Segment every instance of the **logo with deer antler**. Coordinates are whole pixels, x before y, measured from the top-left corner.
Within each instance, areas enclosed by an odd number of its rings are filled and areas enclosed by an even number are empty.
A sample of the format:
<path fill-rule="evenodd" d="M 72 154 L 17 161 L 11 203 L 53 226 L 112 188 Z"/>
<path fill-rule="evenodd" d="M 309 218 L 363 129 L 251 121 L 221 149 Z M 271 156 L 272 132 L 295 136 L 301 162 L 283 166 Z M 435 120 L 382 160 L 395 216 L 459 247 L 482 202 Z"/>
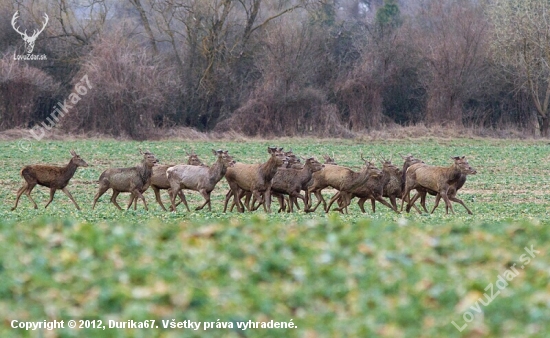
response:
<path fill-rule="evenodd" d="M 35 42 L 38 36 L 45 28 L 48 22 L 49 18 L 47 14 L 44 14 L 44 18 L 45 20 L 41 29 L 39 30 L 33 30 L 33 34 L 30 36 L 27 35 L 26 30 L 24 32 L 20 32 L 19 27 L 16 27 L 16 21 L 18 20 L 19 16 L 19 14 L 17 10 L 16 12 L 12 18 L 11 24 L 15 31 L 21 35 L 25 43 L 25 49 L 27 54 L 31 54 L 32 53 L 34 48 Z"/>

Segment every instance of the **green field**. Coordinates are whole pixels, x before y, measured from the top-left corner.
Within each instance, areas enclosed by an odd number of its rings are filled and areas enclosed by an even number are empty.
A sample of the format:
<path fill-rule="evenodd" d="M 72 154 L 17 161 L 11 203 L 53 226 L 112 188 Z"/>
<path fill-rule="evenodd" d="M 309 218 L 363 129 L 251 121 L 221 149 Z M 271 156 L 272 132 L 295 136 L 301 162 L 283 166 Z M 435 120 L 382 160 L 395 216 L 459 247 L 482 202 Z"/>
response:
<path fill-rule="evenodd" d="M 0 337 L 10 337 L 431 337 L 546 337 L 550 329 L 550 261 L 547 256 L 550 248 L 548 177 L 550 145 L 542 141 L 445 139 L 357 141 L 337 140 L 280 139 L 267 141 L 191 141 L 125 142 L 103 140 L 34 142 L 28 152 L 21 151 L 17 141 L 0 142 L 3 152 L 0 195 L 4 202 L 0 210 Z M 362 214 L 354 201 L 348 215 L 325 212 L 285 214 L 257 212 L 250 214 L 222 213 L 222 198 L 228 187 L 223 179 L 213 192 L 212 211 L 186 212 L 181 205 L 176 213 L 165 212 L 156 204 L 152 191 L 146 191 L 149 212 L 139 202 L 137 210 L 119 211 L 109 201 L 110 191 L 102 197 L 93 211 L 91 206 L 100 173 L 110 167 L 127 167 L 139 163 L 138 147 L 151 150 L 163 164 L 185 162 L 185 151 L 193 150 L 209 165 L 214 160 L 211 149 L 227 149 L 237 162 L 253 163 L 265 161 L 269 144 L 292 149 L 298 155 L 319 157 L 333 153 L 338 163 L 359 169 L 361 150 L 367 157 L 393 157 L 393 163 L 402 164 L 398 153 L 410 153 L 433 165 L 450 165 L 450 156 L 465 155 L 478 174 L 470 177 L 458 195 L 475 214 L 469 216 L 460 205 L 455 205 L 455 215 L 445 215 L 444 204 L 432 215 L 398 214 L 379 204 L 376 214 Z M 91 167 L 79 168 L 68 187 L 81 207 L 79 212 L 61 191 L 47 209 L 43 208 L 49 196 L 47 188 L 37 187 L 32 194 L 40 209 L 35 210 L 24 195 L 16 211 L 10 211 L 22 181 L 19 171 L 23 165 L 34 163 L 65 164 L 70 159 L 69 150 L 74 148 Z M 11 328 L 12 320 L 27 321 L 72 320 L 96 322 L 154 320 L 159 329 L 61 329 L 37 332 Z M 237 328 L 245 322 L 291 322 L 298 328 L 276 329 Z M 162 328 L 171 321 L 213 322 L 211 329 Z M 191 209 L 203 201 L 198 192 L 186 192 Z M 504 285 L 502 277 L 513 268 L 518 272 Z M 129 195 L 121 194 L 118 204 L 125 205 Z M 525 247 L 537 250 L 526 256 Z M 275 212 L 279 206 L 275 200 L 271 207 Z M 232 328 L 215 328 L 222 323 Z"/>

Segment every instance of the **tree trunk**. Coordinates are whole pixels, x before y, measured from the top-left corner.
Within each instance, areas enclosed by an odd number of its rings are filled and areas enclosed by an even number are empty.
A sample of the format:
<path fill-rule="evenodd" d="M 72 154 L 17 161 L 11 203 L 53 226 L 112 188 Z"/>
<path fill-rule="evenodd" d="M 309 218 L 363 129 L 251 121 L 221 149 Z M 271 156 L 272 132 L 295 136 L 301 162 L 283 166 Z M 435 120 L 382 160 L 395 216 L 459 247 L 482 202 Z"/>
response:
<path fill-rule="evenodd" d="M 546 138 L 547 136 L 548 138 L 549 134 L 550 120 L 548 116 L 541 116 L 541 121 L 540 128 L 541 136 Z"/>

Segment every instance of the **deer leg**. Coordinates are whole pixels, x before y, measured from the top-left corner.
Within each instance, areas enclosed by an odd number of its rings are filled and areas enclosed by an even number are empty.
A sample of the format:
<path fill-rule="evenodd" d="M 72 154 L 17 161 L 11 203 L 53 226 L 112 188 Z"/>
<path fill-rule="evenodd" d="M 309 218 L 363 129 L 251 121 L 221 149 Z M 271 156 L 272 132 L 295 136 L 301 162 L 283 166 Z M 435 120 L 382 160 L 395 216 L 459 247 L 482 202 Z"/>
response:
<path fill-rule="evenodd" d="M 397 212 L 397 208 L 396 197 L 393 195 L 389 197 L 391 204 L 395 212 L 396 210 Z"/>
<path fill-rule="evenodd" d="M 445 207 L 450 209 L 452 214 L 454 215 L 454 211 L 451 203 L 447 195 L 447 190 L 442 190 L 441 192 L 440 190 L 441 199 L 442 197 L 446 205 L 447 206 Z M 448 214 L 448 212 L 446 209 L 446 214 Z"/>
<path fill-rule="evenodd" d="M 439 204 L 441 197 L 440 193 L 439 195 L 438 193 L 435 200 L 434 206 L 431 212 L 433 214 L 434 210 L 435 211 Z M 448 213 L 448 209 L 446 212 Z"/>
<path fill-rule="evenodd" d="M 117 203 L 116 199 L 120 192 L 116 190 L 113 190 L 113 193 L 110 200 L 119 210 L 123 210 L 122 209 L 118 203 Z"/>
<path fill-rule="evenodd" d="M 127 205 L 127 210 L 129 210 L 132 205 L 132 204 L 137 205 L 137 196 L 132 192 L 131 191 L 129 201 Z M 136 209 L 133 210 L 137 210 L 137 207 Z"/>
<path fill-rule="evenodd" d="M 418 207 L 414 204 L 413 203 L 412 208 L 414 208 L 419 214 L 423 214 L 422 213 Z"/>
<path fill-rule="evenodd" d="M 26 190 L 26 194 L 29 199 L 30 199 L 34 206 L 34 209 L 37 209 L 38 207 L 36 203 L 32 197 L 31 198 L 31 193 L 34 188 L 36 185 L 36 183 L 29 183 L 29 184 Z"/>
<path fill-rule="evenodd" d="M 362 212 L 362 213 L 366 213 L 365 208 L 364 210 L 364 206 L 365 202 L 369 199 L 365 197 L 363 197 L 359 199 L 358 204 Z"/>
<path fill-rule="evenodd" d="M 226 193 L 224 201 L 224 205 L 223 212 L 225 213 L 227 211 L 227 207 L 230 199 L 233 194 L 231 189 Z"/>
<path fill-rule="evenodd" d="M 189 213 L 190 211 L 190 209 L 184 193 L 183 190 L 180 190 L 177 194 L 180 198 L 181 203 L 183 203 Z M 176 207 L 180 204 L 179 201 L 176 205 Z"/>
<path fill-rule="evenodd" d="M 160 193 L 160 189 L 157 187 L 153 185 L 151 185 L 152 188 L 154 192 L 155 196 L 155 198 L 157 202 L 161 207 L 164 211 L 168 211 L 167 210 L 163 204 L 161 198 Z"/>
<path fill-rule="evenodd" d="M 203 209 L 205 205 L 209 203 L 210 201 L 210 194 L 205 191 L 207 190 L 204 189 L 202 189 L 199 191 L 205 200 L 205 201 L 202 205 L 195 208 L 196 211 Z M 211 211 L 211 209 L 208 210 Z"/>
<path fill-rule="evenodd" d="M 297 210 L 301 210 L 298 202 L 298 198 L 303 200 L 305 206 L 306 204 L 306 195 L 303 195 L 299 192 L 298 191 L 293 199 L 291 199 L 291 203 L 294 203 L 295 207 L 296 205 Z M 304 209 L 305 211 L 305 207 L 304 205 Z"/>
<path fill-rule="evenodd" d="M 263 195 L 264 199 L 263 200 L 264 204 L 264 208 L 265 208 L 267 213 L 271 213 L 271 186 L 269 186 L 265 191 Z"/>
<path fill-rule="evenodd" d="M 412 207 L 418 198 L 422 196 L 421 195 L 418 191 L 413 197 L 411 200 L 409 195 L 407 197 L 409 200 L 407 202 L 406 212 L 410 212 L 411 207 Z"/>
<path fill-rule="evenodd" d="M 74 204 L 78 210 L 81 210 L 77 203 L 70 192 L 69 192 L 67 188 L 66 187 L 61 190 L 70 198 L 70 199 Z"/>
<path fill-rule="evenodd" d="M 340 211 L 342 213 L 348 214 L 348 207 L 351 203 L 352 198 L 353 200 L 353 195 L 350 193 L 349 193 L 343 192 L 345 193 L 341 193 L 340 199 L 341 201 L 341 205 L 336 210 Z"/>
<path fill-rule="evenodd" d="M 408 204 L 410 204 L 410 193 L 411 189 L 410 187 L 406 185 L 401 200 L 400 212 L 401 211 L 402 213 L 403 209 L 405 200 L 407 200 Z"/>
<path fill-rule="evenodd" d="M 172 181 L 170 181 L 170 187 L 169 192 L 171 207 L 171 211 L 176 212 L 177 205 L 175 201 L 176 197 L 176 196 L 180 196 L 180 200 L 181 198 L 180 194 L 181 190 L 181 186 L 178 182 Z M 186 201 L 185 204 L 187 206 Z"/>
<path fill-rule="evenodd" d="M 16 199 L 14 207 L 11 208 L 11 211 L 13 211 L 17 208 L 18 204 L 20 198 L 23 193 L 27 188 L 28 184 L 25 182 L 23 186 L 18 190 L 16 197 Z"/>
<path fill-rule="evenodd" d="M 331 209 L 333 203 L 341 196 L 341 192 L 339 190 L 330 200 L 328 204 L 328 208 L 325 208 L 325 212 L 327 213 L 330 211 L 330 207 Z M 313 211 L 318 207 L 316 206 L 314 210 Z M 320 203 L 319 201 L 318 205 Z"/>
<path fill-rule="evenodd" d="M 317 190 L 309 190 L 309 188 L 307 194 L 311 195 L 310 196 L 309 198 L 309 202 L 308 209 L 307 208 L 306 212 L 314 212 L 317 208 L 320 205 L 321 201 L 318 196 L 317 194 Z M 317 203 L 312 209 L 311 205 L 312 203 L 311 194 L 313 192 L 317 198 Z"/>
<path fill-rule="evenodd" d="M 148 207 L 145 199 L 143 195 L 139 190 L 140 189 L 134 189 L 133 194 L 137 195 L 137 197 L 141 198 L 142 202 L 143 200 L 145 210 L 148 211 Z"/>
<path fill-rule="evenodd" d="M 51 189 L 50 187 L 50 197 L 47 203 L 44 208 L 47 208 L 48 206 L 52 201 L 54 197 L 55 193 L 57 189 L 52 187 Z"/>
<path fill-rule="evenodd" d="M 243 213 L 244 211 L 244 207 L 240 199 L 240 191 L 241 189 L 236 185 L 230 187 L 233 192 L 234 200 L 234 203 L 236 203 L 237 209 L 238 212 Z"/>
<path fill-rule="evenodd" d="M 389 203 L 380 195 L 378 195 L 377 197 L 376 195 L 376 200 L 385 206 L 386 206 L 392 210 L 393 211 L 397 213 L 399 213 L 399 211 L 393 208 L 393 206 Z"/>
<path fill-rule="evenodd" d="M 465 205 L 463 201 L 459 199 L 454 196 L 449 196 L 449 198 L 450 200 L 458 203 L 462 205 L 467 211 L 471 216 L 473 214 L 469 208 Z"/>
<path fill-rule="evenodd" d="M 93 205 L 92 209 L 94 209 L 96 204 L 98 200 L 109 188 L 109 186 L 108 185 L 100 184 L 99 189 L 98 191 L 94 197 Z"/>
<path fill-rule="evenodd" d="M 420 203 L 423 209 L 427 214 L 428 212 L 428 210 L 426 206 L 426 202 L 427 192 L 425 191 L 421 192 L 418 192 L 421 194 L 420 199 Z"/>

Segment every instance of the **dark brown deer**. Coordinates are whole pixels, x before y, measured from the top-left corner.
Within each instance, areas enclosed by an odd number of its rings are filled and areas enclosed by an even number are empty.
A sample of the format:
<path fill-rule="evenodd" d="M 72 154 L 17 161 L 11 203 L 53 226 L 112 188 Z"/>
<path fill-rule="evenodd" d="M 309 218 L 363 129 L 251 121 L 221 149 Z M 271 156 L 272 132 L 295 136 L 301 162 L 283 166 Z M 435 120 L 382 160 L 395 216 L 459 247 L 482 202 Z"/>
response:
<path fill-rule="evenodd" d="M 279 168 L 273 179 L 272 186 L 273 195 L 279 195 L 280 211 L 286 210 L 284 199 L 281 197 L 284 195 L 289 195 L 288 211 L 293 212 L 293 206 L 297 204 L 297 199 L 299 198 L 305 201 L 305 198 L 300 193 L 303 188 L 311 179 L 314 172 L 317 172 L 325 166 L 319 162 L 314 157 L 306 158 L 302 169 L 290 168 Z"/>
<path fill-rule="evenodd" d="M 67 165 L 62 167 L 50 165 L 41 165 L 43 164 L 29 165 L 23 167 L 20 173 L 25 181 L 23 185 L 18 191 L 14 207 L 10 210 L 16 210 L 20 198 L 23 193 L 25 193 L 33 204 L 35 209 L 37 209 L 37 205 L 30 195 L 36 184 L 50 188 L 50 196 L 49 200 L 45 206 L 46 209 L 52 201 L 56 190 L 60 189 L 67 195 L 79 211 L 80 208 L 66 187 L 71 179 L 74 175 L 78 167 L 86 167 L 89 165 L 72 149 L 70 153 L 72 157 Z"/>
<path fill-rule="evenodd" d="M 171 196 L 172 211 L 176 211 L 175 198 L 176 194 L 180 193 L 182 189 L 187 189 L 197 191 L 204 197 L 205 201 L 202 205 L 196 208 L 196 210 L 202 210 L 206 204 L 211 212 L 211 202 L 210 195 L 216 185 L 224 176 L 228 168 L 234 165 L 233 159 L 228 153 L 228 151 L 218 150 L 212 150 L 213 154 L 217 156 L 217 161 L 211 167 L 188 165 L 177 165 L 167 169 L 166 174 L 168 180 L 172 191 Z M 189 211 L 185 198 L 181 199 Z"/>
<path fill-rule="evenodd" d="M 447 215 L 449 208 L 454 215 L 449 192 L 456 195 L 456 189 L 457 183 L 461 180 L 462 175 L 475 174 L 476 172 L 469 164 L 465 157 L 450 157 L 455 162 L 449 167 L 432 166 L 421 163 L 412 165 L 407 169 L 406 178 L 406 182 L 401 205 L 402 210 L 405 198 L 410 198 L 410 191 L 414 189 L 436 192 L 445 202 Z M 454 201 L 461 204 L 465 207 L 464 203 L 453 195 L 451 195 Z M 409 199 L 409 205 L 414 205 L 414 200 Z"/>
<path fill-rule="evenodd" d="M 132 196 L 129 201 L 127 209 L 129 209 L 135 197 L 139 197 L 144 203 L 145 210 L 148 210 L 147 204 L 142 194 L 144 187 L 150 185 L 153 166 L 158 162 L 154 155 L 148 151 L 144 152 L 140 151 L 143 156 L 141 164 L 134 167 L 122 168 L 111 168 L 104 171 L 100 176 L 98 181 L 99 185 L 99 189 L 93 200 L 93 210 L 98 200 L 108 189 L 112 189 L 113 193 L 110 200 L 119 210 L 122 210 L 116 199 L 120 192 L 130 192 Z"/>
<path fill-rule="evenodd" d="M 347 210 L 352 198 L 356 197 L 360 198 L 359 203 L 360 208 L 363 213 L 365 212 L 364 205 L 364 202 L 370 198 L 373 212 L 376 210 L 375 205 L 376 201 L 397 212 L 397 209 L 383 199 L 383 189 L 389 180 L 389 176 L 381 170 L 375 167 L 372 161 L 368 161 L 361 157 L 365 163 L 363 170 L 368 174 L 364 184 L 355 187 L 351 189 L 341 190 L 332 198 L 327 209 L 327 213 L 330 209 L 330 207 L 334 201 L 340 199 L 339 206 L 336 210 L 342 212 L 343 210 Z"/>

